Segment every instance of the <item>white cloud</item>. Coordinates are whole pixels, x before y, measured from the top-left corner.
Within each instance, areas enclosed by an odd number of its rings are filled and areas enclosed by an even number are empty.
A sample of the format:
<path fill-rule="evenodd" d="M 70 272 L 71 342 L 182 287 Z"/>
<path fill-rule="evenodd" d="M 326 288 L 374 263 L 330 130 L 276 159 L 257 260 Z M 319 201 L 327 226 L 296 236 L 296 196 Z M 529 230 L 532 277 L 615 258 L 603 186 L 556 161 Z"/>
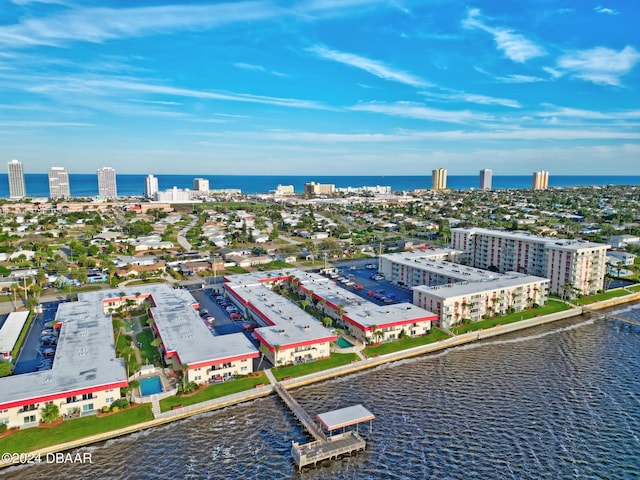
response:
<path fill-rule="evenodd" d="M 416 87 L 424 87 L 431 85 L 424 80 L 409 73 L 400 70 L 396 70 L 378 61 L 352 54 L 329 49 L 321 45 L 317 45 L 308 49 L 308 50 L 325 59 L 330 60 L 363 70 L 373 75 L 383 79 L 400 83 Z"/>
<path fill-rule="evenodd" d="M 519 33 L 515 33 L 509 29 L 501 27 L 493 27 L 488 25 L 480 19 L 480 11 L 477 9 L 468 9 L 467 16 L 462 23 L 465 28 L 472 29 L 480 29 L 493 35 L 497 48 L 502 51 L 510 59 L 515 62 L 524 63 L 530 59 L 546 55 L 546 51 L 541 47 L 529 40 Z"/>
<path fill-rule="evenodd" d="M 486 114 L 478 114 L 468 110 L 454 111 L 435 109 L 419 104 L 408 102 L 397 102 L 393 104 L 373 103 L 360 104 L 350 107 L 351 110 L 385 114 L 385 115 L 433 121 L 437 122 L 458 123 L 465 123 L 473 121 L 487 121 L 494 118 Z"/>
<path fill-rule="evenodd" d="M 38 45 L 60 46 L 70 41 L 83 41 L 99 43 L 112 39 L 134 37 L 184 30 L 193 30 L 210 28 L 235 22 L 267 19 L 283 14 L 284 10 L 268 2 L 256 1 L 241 2 L 212 5 L 173 5 L 125 8 L 80 8 L 43 18 L 26 17 L 18 24 L 0 27 L 0 45 L 12 47 L 22 47 Z"/>
<path fill-rule="evenodd" d="M 48 127 L 92 127 L 97 125 L 88 123 L 72 122 L 65 122 L 43 121 L 0 121 L 0 126 L 5 127 L 25 127 L 29 128 Z"/>
<path fill-rule="evenodd" d="M 598 6 L 593 9 L 597 13 L 611 15 L 617 15 L 621 13 L 617 10 L 601 6 Z"/>
<path fill-rule="evenodd" d="M 280 72 L 267 70 L 266 68 L 260 65 L 251 64 L 243 62 L 238 62 L 234 63 L 235 67 L 246 70 L 263 72 L 271 74 L 280 77 L 288 77 L 288 75 Z"/>
<path fill-rule="evenodd" d="M 476 94 L 474 94 L 463 92 L 450 93 L 444 94 L 428 92 L 419 92 L 426 96 L 446 100 L 465 102 L 484 105 L 499 105 L 514 108 L 521 108 L 521 104 L 515 100 Z"/>
<path fill-rule="evenodd" d="M 569 52 L 561 56 L 557 61 L 557 71 L 561 73 L 567 73 L 577 78 L 599 84 L 604 85 L 621 86 L 620 78 L 629 72 L 640 60 L 640 52 L 630 46 L 626 46 L 623 50 L 618 51 L 604 47 L 597 47 L 592 49 Z"/>
<path fill-rule="evenodd" d="M 274 105 L 294 108 L 327 109 L 326 105 L 310 100 L 265 96 L 240 93 L 197 90 L 145 83 L 134 79 L 123 78 L 97 77 L 86 78 L 69 76 L 70 77 L 55 77 L 47 79 L 40 79 L 37 85 L 23 87 L 28 91 L 44 94 L 55 95 L 64 95 L 82 93 L 83 95 L 104 96 L 110 95 L 117 97 L 116 92 L 138 92 L 144 94 L 181 97 Z"/>
<path fill-rule="evenodd" d="M 532 76 L 524 75 L 513 74 L 511 75 L 495 77 L 498 81 L 505 83 L 531 83 L 542 82 L 546 81 L 544 78 Z"/>

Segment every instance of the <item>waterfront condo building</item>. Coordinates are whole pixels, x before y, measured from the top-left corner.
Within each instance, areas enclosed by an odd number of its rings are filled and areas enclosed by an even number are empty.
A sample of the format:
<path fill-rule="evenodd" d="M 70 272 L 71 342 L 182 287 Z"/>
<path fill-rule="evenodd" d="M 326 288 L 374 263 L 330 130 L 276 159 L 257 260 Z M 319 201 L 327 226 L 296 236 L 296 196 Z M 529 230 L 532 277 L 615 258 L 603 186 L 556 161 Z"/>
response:
<path fill-rule="evenodd" d="M 492 186 L 492 170 L 488 169 L 484 169 L 480 171 L 479 180 L 479 190 L 491 190 Z"/>
<path fill-rule="evenodd" d="M 447 181 L 447 170 L 443 168 L 439 168 L 432 171 L 432 190 L 445 190 Z"/>
<path fill-rule="evenodd" d="M 533 173 L 532 190 L 548 190 L 549 175 L 549 171 L 538 171 Z"/>
<path fill-rule="evenodd" d="M 146 198 L 151 198 L 151 199 L 155 198 L 156 193 L 159 191 L 158 182 L 158 178 L 151 174 L 149 174 L 145 179 L 145 186 L 144 190 Z"/>
<path fill-rule="evenodd" d="M 71 197 L 68 171 L 63 167 L 51 167 L 48 172 L 49 190 L 51 199 L 66 199 Z"/>
<path fill-rule="evenodd" d="M 463 282 L 438 286 L 418 286 L 413 288 L 413 303 L 418 306 L 438 313 L 440 321 L 439 327 L 447 328 L 467 320 L 474 322 L 488 317 L 521 311 L 536 305 L 542 305 L 547 302 L 548 294 L 549 280 L 535 276 L 513 273 L 509 275 L 501 275 L 493 281 L 473 283 Z"/>
<path fill-rule="evenodd" d="M 15 159 L 8 163 L 8 175 L 10 198 L 13 199 L 20 199 L 26 197 L 26 190 L 22 163 Z"/>
<path fill-rule="evenodd" d="M 109 167 L 104 167 L 97 170 L 98 184 L 98 195 L 102 197 L 111 198 L 117 198 L 116 172 L 113 168 Z"/>
<path fill-rule="evenodd" d="M 42 418 L 42 410 L 48 403 L 54 403 L 63 417 L 80 417 L 95 414 L 121 397 L 120 389 L 128 384 L 127 373 L 123 359 L 116 356 L 111 318 L 92 298 L 79 293 L 77 302 L 59 303 L 55 317 L 55 326 L 59 331 L 56 349 L 43 350 L 43 355 L 55 355 L 50 369 L 0 378 L 0 424 L 5 424 L 10 428 L 16 427 L 25 428 L 37 426 Z"/>
<path fill-rule="evenodd" d="M 314 182 L 304 183 L 304 193 L 313 195 L 334 194 L 335 192 L 335 184 L 321 184 Z"/>
<path fill-rule="evenodd" d="M 194 178 L 193 183 L 193 190 L 197 192 L 208 192 L 209 190 L 209 180 L 204 178 Z"/>
<path fill-rule="evenodd" d="M 466 252 L 468 264 L 478 268 L 489 269 L 500 272 L 519 272 L 546 278 L 550 280 L 550 293 L 562 295 L 582 294 L 587 295 L 595 294 L 603 288 L 606 269 L 606 253 L 608 245 L 579 240 L 565 239 L 552 239 L 521 232 L 511 232 L 478 228 L 453 228 L 452 233 L 452 248 Z"/>

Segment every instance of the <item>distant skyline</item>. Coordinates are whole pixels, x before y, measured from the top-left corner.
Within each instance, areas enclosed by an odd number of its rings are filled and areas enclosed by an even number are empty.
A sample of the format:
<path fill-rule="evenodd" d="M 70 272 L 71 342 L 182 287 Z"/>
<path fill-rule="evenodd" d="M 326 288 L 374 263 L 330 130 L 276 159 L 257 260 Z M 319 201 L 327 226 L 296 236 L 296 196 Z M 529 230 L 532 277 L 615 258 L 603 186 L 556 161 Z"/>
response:
<path fill-rule="evenodd" d="M 98 168 L 111 165 L 119 174 L 268 175 L 427 175 L 441 167 L 451 175 L 477 175 L 480 169 L 491 169 L 495 175 L 530 175 L 535 171 L 549 171 L 551 175 L 640 175 L 640 38 L 637 33 L 640 3 L 633 1 L 516 0 L 512 2 L 329 0 L 220 2 L 106 1 L 101 8 L 85 0 L 5 0 L 0 11 L 0 155 L 5 163 L 17 158 L 24 166 L 24 173 L 43 173 L 53 166 L 65 167 L 71 173 L 95 173 Z"/>

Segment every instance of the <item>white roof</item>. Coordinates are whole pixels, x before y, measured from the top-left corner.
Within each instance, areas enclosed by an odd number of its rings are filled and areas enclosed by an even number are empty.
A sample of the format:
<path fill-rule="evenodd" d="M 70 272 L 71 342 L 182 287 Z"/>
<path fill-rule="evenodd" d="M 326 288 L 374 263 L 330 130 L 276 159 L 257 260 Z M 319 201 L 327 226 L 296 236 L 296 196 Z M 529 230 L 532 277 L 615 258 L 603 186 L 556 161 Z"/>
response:
<path fill-rule="evenodd" d="M 549 283 L 549 279 L 530 275 L 512 273 L 511 275 L 506 275 L 491 282 L 483 283 L 470 283 L 464 282 L 439 286 L 417 286 L 412 288 L 412 290 L 426 293 L 431 296 L 443 299 L 454 297 L 492 292 L 502 289 L 544 283 Z"/>
<path fill-rule="evenodd" d="M 375 416 L 362 405 L 358 404 L 353 406 L 343 408 L 323 413 L 317 415 L 318 419 L 325 428 L 329 431 L 353 425 L 359 423 L 375 419 Z"/>
<path fill-rule="evenodd" d="M 22 312 L 13 312 L 8 315 L 0 330 L 0 354 L 5 353 L 10 353 L 13 349 L 26 322 L 29 315 L 29 311 L 24 311 Z"/>

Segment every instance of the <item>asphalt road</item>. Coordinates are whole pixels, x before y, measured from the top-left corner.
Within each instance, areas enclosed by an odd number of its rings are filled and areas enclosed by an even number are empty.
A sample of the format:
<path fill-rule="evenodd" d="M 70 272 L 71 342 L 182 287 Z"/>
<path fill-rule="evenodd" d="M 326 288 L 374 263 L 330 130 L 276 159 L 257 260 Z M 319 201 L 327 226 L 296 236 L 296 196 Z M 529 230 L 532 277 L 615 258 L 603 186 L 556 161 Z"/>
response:
<path fill-rule="evenodd" d="M 37 352 L 40 345 L 41 332 L 45 328 L 44 324 L 55 318 L 58 302 L 47 302 L 42 304 L 43 308 L 43 313 L 38 315 L 32 324 L 16 360 L 14 368 L 14 373 L 19 374 L 35 372 L 43 357 Z"/>

